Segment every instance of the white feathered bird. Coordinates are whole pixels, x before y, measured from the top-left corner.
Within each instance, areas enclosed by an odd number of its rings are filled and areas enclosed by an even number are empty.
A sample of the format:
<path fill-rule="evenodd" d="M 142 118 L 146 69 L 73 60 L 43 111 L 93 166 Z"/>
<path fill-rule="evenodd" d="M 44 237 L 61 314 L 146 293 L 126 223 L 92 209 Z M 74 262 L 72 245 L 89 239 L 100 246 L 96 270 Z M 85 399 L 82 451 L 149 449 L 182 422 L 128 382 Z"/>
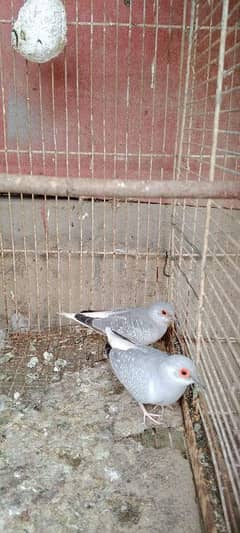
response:
<path fill-rule="evenodd" d="M 188 385 L 196 384 L 203 388 L 204 387 L 199 378 L 195 364 L 192 360 L 183 355 L 176 355 L 170 356 L 166 353 L 153 348 L 134 344 L 120 336 L 107 327 L 106 332 L 108 340 L 108 352 L 110 363 L 114 373 L 122 384 L 139 404 L 144 414 L 144 422 L 147 417 L 154 423 L 159 423 L 156 419 L 162 417 L 162 415 L 147 412 L 143 404 L 152 404 L 159 405 L 163 407 L 175 403 L 184 393 Z"/>

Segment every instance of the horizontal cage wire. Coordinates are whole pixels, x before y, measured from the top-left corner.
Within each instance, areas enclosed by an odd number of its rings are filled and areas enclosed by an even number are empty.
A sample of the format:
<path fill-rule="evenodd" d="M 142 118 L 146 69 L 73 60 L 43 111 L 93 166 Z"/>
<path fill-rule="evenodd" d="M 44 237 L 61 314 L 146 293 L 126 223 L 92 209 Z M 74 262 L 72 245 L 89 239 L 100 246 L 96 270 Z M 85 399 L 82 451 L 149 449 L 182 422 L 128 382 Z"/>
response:
<path fill-rule="evenodd" d="M 59 340 L 59 332 L 66 334 L 69 369 L 74 372 L 79 367 L 71 355 L 71 347 L 77 343 L 74 331 L 58 313 L 83 309 L 103 309 L 141 305 L 160 300 L 171 300 L 174 304 L 177 318 L 176 339 L 182 350 L 196 360 L 208 390 L 198 404 L 212 456 L 227 532 L 238 531 L 240 502 L 239 449 L 239 348 L 240 344 L 239 283 L 240 267 L 239 220 L 240 70 L 239 20 L 240 1 L 216 0 L 170 2 L 130 1 L 101 2 L 83 1 L 65 2 L 68 25 L 68 43 L 62 54 L 53 61 L 42 65 L 28 62 L 5 45 L 21 3 L 12 0 L 2 8 L 0 16 L 0 107 L 0 295 L 0 332 L 21 333 L 19 364 L 7 392 L 13 395 L 16 384 L 24 389 L 24 355 L 32 344 L 31 335 L 37 335 L 43 351 L 49 349 L 48 333 L 54 346 Z M 96 339 L 94 361 L 102 360 L 104 344 Z M 86 357 L 91 348 L 91 340 L 81 332 Z M 169 197 L 156 188 L 169 183 Z M 44 388 L 48 378 L 44 373 L 38 386 Z M 30 382 L 25 387 L 31 391 L 37 384 Z M 180 196 L 174 194 L 175 184 Z M 118 189 L 111 188 L 118 182 Z"/>

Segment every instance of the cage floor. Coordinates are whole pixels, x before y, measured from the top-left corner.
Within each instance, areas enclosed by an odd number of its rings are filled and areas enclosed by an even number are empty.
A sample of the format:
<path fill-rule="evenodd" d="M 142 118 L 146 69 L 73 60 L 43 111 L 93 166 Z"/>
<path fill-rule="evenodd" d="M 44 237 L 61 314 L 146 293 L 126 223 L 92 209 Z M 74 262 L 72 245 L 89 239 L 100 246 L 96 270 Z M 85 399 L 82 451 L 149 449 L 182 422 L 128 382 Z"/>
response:
<path fill-rule="evenodd" d="M 114 377 L 103 353 L 104 343 L 103 338 L 78 329 L 52 332 L 46 335 L 26 334 L 12 336 L 7 340 L 4 353 L 0 356 L 1 371 L 1 453 L 0 457 L 1 485 L 0 531 L 12 532 L 42 532 L 55 533 L 72 531 L 83 532 L 155 532 L 196 533 L 202 531 L 191 470 L 187 455 L 180 406 L 167 411 L 164 424 L 158 428 L 144 427 L 141 413 L 137 405 Z"/>

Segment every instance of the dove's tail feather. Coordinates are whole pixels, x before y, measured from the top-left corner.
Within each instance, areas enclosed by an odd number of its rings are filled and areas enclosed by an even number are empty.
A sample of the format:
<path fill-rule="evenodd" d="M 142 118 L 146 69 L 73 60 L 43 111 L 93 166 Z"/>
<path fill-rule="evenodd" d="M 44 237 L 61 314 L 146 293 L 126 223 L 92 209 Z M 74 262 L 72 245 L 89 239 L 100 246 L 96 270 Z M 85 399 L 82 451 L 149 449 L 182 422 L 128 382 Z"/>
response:
<path fill-rule="evenodd" d="M 93 321 L 93 318 L 85 315 L 86 314 L 80 313 L 67 313 L 63 312 L 61 313 L 57 313 L 60 315 L 70 319 L 74 320 L 83 325 L 91 328 L 97 331 L 99 331 L 97 328 L 92 325 Z"/>
<path fill-rule="evenodd" d="M 75 320 L 76 320 L 81 323 L 89 327 L 93 327 L 93 318 L 82 313 L 76 313 L 75 316 Z M 92 328 L 95 329 L 97 328 Z"/>
<path fill-rule="evenodd" d="M 107 342 L 105 346 L 105 352 L 108 357 L 111 350 L 112 349 L 110 344 Z"/>
<path fill-rule="evenodd" d="M 61 316 L 65 316 L 64 317 L 69 319 L 76 320 L 75 315 L 75 313 L 74 313 L 58 312 L 57 314 Z"/>

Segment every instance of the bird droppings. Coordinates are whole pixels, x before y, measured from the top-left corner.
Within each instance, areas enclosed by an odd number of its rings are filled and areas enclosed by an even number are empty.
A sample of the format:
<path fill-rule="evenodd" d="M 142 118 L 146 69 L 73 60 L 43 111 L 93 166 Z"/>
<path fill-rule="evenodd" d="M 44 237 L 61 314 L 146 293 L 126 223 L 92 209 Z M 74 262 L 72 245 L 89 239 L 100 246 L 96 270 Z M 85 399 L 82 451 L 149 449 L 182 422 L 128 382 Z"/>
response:
<path fill-rule="evenodd" d="M 13 397 L 15 401 L 19 400 L 20 396 L 20 394 L 17 390 L 16 393 L 15 391 Z"/>
<path fill-rule="evenodd" d="M 53 359 L 53 354 L 50 352 L 46 351 L 43 353 L 43 357 L 46 363 L 48 363 L 52 361 Z"/>
<path fill-rule="evenodd" d="M 108 478 L 111 482 L 115 481 L 119 481 L 121 478 L 121 476 L 119 472 L 111 468 L 109 468 L 105 467 L 104 470 L 107 480 Z"/>
<path fill-rule="evenodd" d="M 35 368 L 38 364 L 39 362 L 38 357 L 34 356 L 32 357 L 31 358 L 27 364 L 27 367 L 30 368 Z"/>
<path fill-rule="evenodd" d="M 67 366 L 67 361 L 63 359 L 58 359 L 55 361 L 54 372 L 59 372 L 59 371 Z"/>
<path fill-rule="evenodd" d="M 10 340 L 10 346 L 15 358 L 6 363 L 3 369 L 10 381 L 4 383 L 6 396 L 2 395 L 6 409 L 0 414 L 2 439 L 0 459 L 1 489 L 0 528 L 8 533 L 46 531 L 57 533 L 72 531 L 97 533 L 103 530 L 107 533 L 146 533 L 146 531 L 166 533 L 200 533 L 201 527 L 190 465 L 186 457 L 186 452 L 180 407 L 176 405 L 173 410 L 166 410 L 164 424 L 159 428 L 146 427 L 138 406 L 118 382 L 112 373 L 108 361 L 103 361 L 104 339 L 96 335 L 82 335 L 65 331 L 65 342 L 59 343 L 57 335 L 35 335 L 36 357 L 44 362 L 43 354 L 47 352 L 53 355 L 53 364 L 40 364 L 30 372 L 37 379 L 29 384 L 25 365 L 29 360 L 29 335 L 23 336 L 22 341 L 15 335 Z M 60 372 L 53 372 L 56 361 L 66 361 Z M 86 358 L 92 351 L 96 352 L 95 360 Z M 14 392 L 20 392 L 17 403 L 14 398 Z M 80 343 L 84 349 L 79 350 Z M 59 380 L 54 383 L 55 376 Z"/>

